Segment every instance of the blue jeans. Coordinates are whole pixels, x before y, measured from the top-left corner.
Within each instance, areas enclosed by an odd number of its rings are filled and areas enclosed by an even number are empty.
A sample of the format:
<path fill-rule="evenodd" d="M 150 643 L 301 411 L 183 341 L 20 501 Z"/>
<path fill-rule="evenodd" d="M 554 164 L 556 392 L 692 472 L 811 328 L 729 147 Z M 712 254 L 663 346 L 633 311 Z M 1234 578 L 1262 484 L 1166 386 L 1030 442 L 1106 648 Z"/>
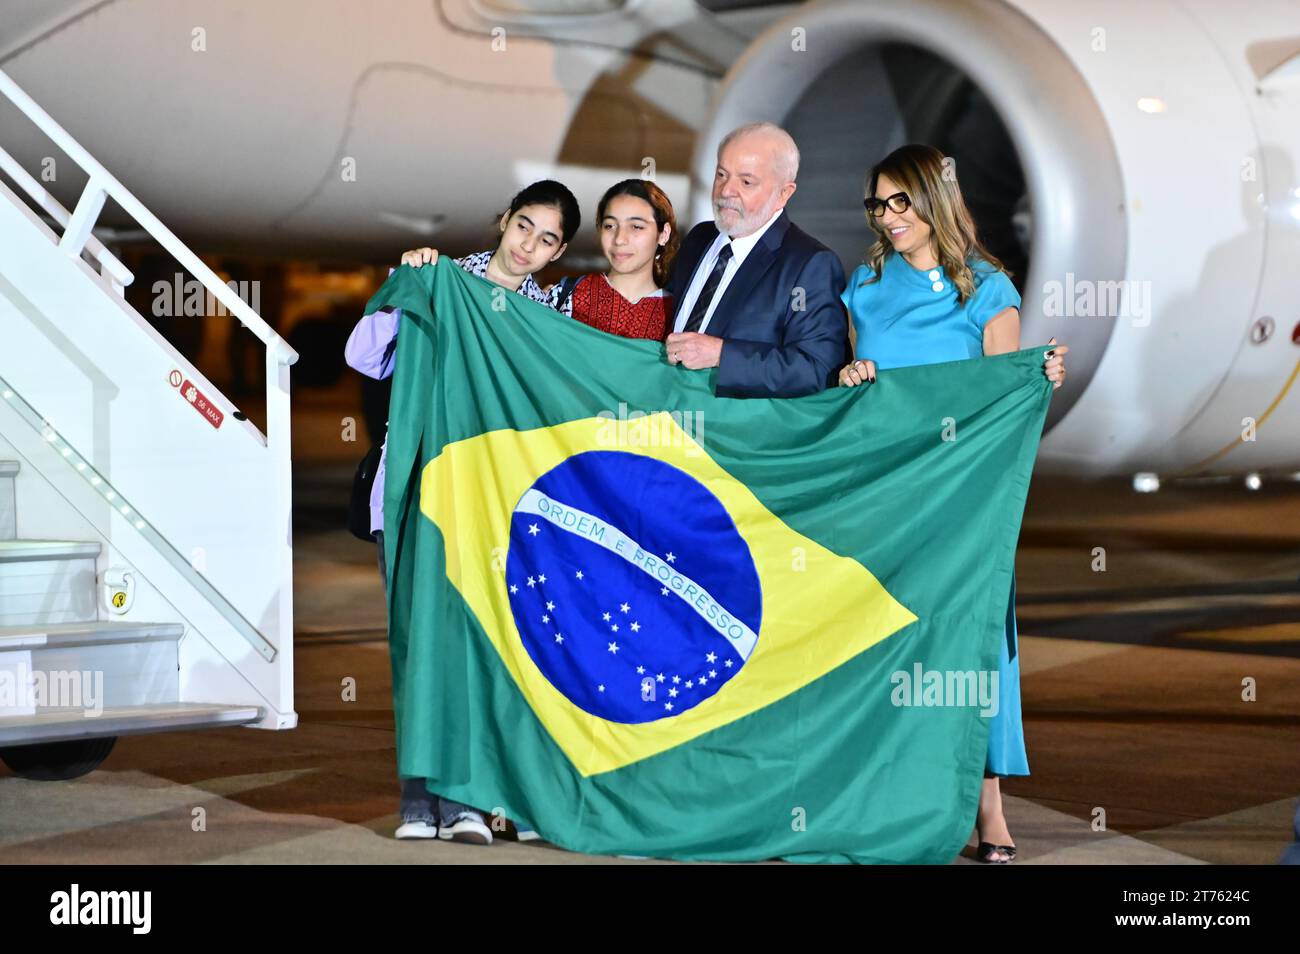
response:
<path fill-rule="evenodd" d="M 469 809 L 464 805 L 441 797 L 428 791 L 426 780 L 421 778 L 401 778 L 399 774 L 400 788 L 400 813 L 402 822 L 425 822 L 438 825 L 441 819 L 451 820 L 457 813 Z M 378 563 L 386 599 L 388 578 L 383 535 L 382 530 L 374 532 L 378 553 Z"/>
<path fill-rule="evenodd" d="M 1294 829 L 1295 841 L 1285 850 L 1279 864 L 1288 865 L 1300 865 L 1300 803 L 1298 803 L 1294 821 Z"/>

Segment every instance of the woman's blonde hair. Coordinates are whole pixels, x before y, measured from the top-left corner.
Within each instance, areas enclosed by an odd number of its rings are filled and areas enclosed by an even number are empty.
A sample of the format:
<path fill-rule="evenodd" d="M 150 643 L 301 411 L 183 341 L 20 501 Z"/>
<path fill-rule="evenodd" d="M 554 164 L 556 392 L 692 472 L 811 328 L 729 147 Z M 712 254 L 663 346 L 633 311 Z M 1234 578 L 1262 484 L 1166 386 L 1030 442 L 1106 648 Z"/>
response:
<path fill-rule="evenodd" d="M 866 183 L 866 198 L 875 197 L 880 176 L 887 176 L 907 195 L 919 218 L 932 229 L 931 242 L 940 264 L 957 288 L 959 302 L 964 304 L 975 292 L 974 274 L 970 264 L 972 259 L 982 259 L 997 270 L 1006 272 L 1005 266 L 979 242 L 974 221 L 964 200 L 956 177 L 954 164 L 947 163 L 940 150 L 925 144 L 909 144 L 896 149 L 869 170 Z M 866 262 L 874 273 L 864 284 L 879 280 L 884 263 L 894 250 L 882 220 L 866 212 L 867 221 L 877 238 L 867 253 Z"/>

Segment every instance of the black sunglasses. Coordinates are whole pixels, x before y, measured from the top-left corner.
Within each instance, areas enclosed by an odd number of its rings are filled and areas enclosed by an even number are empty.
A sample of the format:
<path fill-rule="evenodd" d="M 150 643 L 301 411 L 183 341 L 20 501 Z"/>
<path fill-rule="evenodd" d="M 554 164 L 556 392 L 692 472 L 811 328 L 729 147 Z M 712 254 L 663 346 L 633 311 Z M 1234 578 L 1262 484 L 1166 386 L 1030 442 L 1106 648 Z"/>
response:
<path fill-rule="evenodd" d="M 886 207 L 899 214 L 906 212 L 911 207 L 911 200 L 904 191 L 894 194 L 883 200 L 876 197 L 864 198 L 864 206 L 869 214 L 878 218 L 884 215 Z"/>

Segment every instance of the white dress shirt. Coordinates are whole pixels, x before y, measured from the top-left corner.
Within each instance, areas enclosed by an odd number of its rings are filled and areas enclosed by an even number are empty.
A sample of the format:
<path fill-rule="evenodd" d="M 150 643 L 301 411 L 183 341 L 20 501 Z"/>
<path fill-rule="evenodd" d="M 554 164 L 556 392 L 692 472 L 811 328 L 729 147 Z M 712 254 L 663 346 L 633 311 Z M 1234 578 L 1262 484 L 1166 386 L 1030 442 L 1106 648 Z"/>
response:
<path fill-rule="evenodd" d="M 748 236 L 733 239 L 720 232 L 699 262 L 688 287 L 677 307 L 673 332 L 682 332 L 723 247 L 730 242 L 733 254 L 723 273 L 698 332 L 706 333 L 712 316 L 732 280 L 748 255 L 784 209 L 778 209 L 764 225 Z"/>

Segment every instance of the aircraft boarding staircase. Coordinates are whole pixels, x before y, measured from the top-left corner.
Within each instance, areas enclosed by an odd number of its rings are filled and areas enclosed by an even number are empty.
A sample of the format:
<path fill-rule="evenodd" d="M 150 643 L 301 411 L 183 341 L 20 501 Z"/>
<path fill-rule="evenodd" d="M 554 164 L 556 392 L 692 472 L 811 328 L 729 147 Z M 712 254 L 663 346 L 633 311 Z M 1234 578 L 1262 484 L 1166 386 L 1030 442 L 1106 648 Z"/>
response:
<path fill-rule="evenodd" d="M 268 325 L 1 70 L 0 91 L 89 177 L 70 215 L 7 151 L 0 128 L 0 552 L 0 760 L 30 778 L 71 778 L 95 768 L 122 734 L 239 725 L 276 729 L 294 727 L 289 367 L 298 356 Z M 91 233 L 110 197 L 265 345 L 267 434 L 262 434 L 205 376 L 175 350 L 122 296 L 133 275 Z"/>

